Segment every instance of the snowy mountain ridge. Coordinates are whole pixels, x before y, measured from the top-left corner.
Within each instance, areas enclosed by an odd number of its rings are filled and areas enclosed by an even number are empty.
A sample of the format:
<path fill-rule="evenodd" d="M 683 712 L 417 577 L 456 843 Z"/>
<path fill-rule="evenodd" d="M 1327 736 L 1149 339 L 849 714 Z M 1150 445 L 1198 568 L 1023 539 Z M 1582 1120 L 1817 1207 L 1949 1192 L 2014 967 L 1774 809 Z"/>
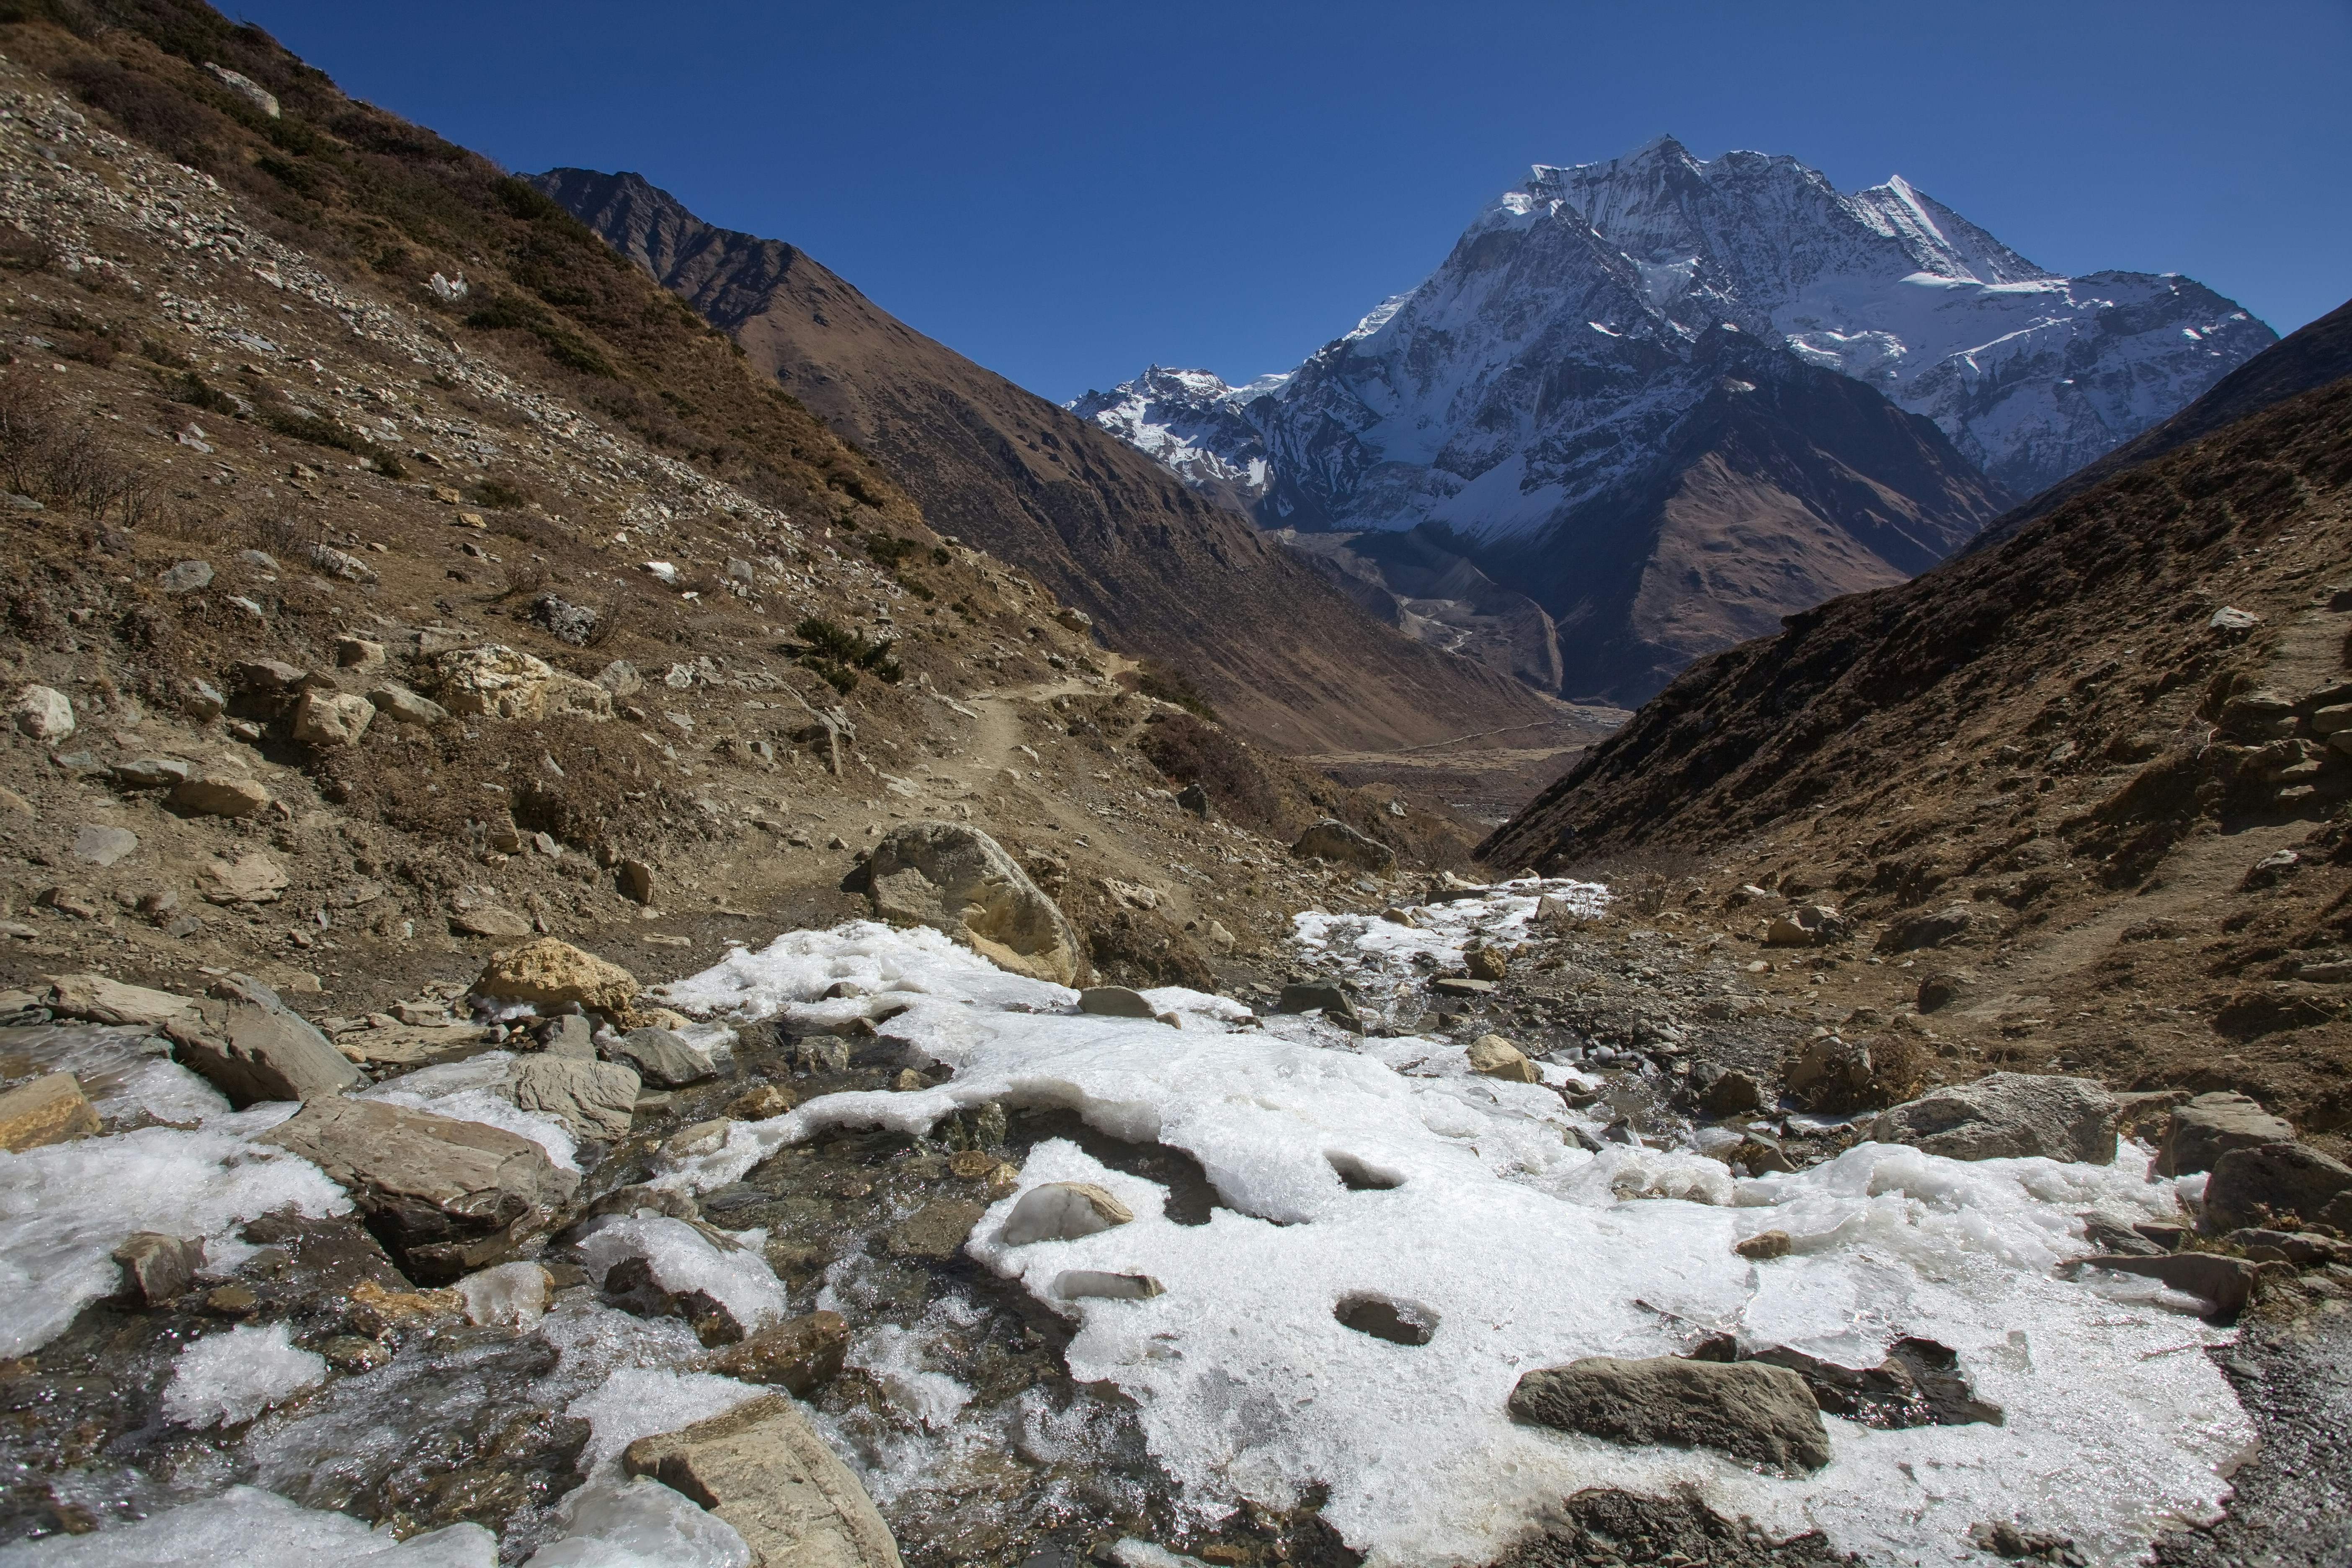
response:
<path fill-rule="evenodd" d="M 2105 271 L 2069 279 L 2038 266 L 1900 177 L 1849 195 L 1795 158 L 1740 151 L 1702 161 L 1668 137 L 1614 161 L 1537 167 L 1479 214 L 1436 271 L 1290 373 L 1234 388 L 1204 372 L 1154 372 L 1071 406 L 1182 472 L 1229 486 L 1274 525 L 1401 528 L 1433 522 L 1464 538 L 1494 540 L 1528 533 L 1635 469 L 1715 383 L 1694 360 L 1704 333 L 1727 323 L 1807 363 L 1862 381 L 1937 426 L 1971 464 L 2012 497 L 2032 493 L 2174 413 L 2275 337 L 2233 302 L 2179 275 Z"/>

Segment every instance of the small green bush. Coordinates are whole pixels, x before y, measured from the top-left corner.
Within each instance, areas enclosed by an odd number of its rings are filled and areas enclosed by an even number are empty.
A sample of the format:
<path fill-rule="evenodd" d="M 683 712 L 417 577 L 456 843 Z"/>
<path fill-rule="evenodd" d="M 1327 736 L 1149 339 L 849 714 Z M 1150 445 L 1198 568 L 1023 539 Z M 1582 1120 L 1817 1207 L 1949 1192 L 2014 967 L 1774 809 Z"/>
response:
<path fill-rule="evenodd" d="M 861 671 L 870 673 L 886 683 L 896 684 L 903 676 L 902 667 L 889 656 L 893 644 L 888 638 L 872 642 L 830 620 L 810 616 L 797 624 L 793 634 L 806 646 L 797 653 L 798 661 L 845 695 L 856 688 Z"/>

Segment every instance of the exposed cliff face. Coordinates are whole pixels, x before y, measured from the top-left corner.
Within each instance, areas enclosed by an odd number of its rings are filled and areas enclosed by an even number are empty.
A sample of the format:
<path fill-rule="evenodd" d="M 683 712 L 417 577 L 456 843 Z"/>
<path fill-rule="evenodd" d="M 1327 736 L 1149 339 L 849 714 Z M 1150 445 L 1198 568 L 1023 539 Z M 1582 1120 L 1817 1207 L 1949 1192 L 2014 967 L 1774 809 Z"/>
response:
<path fill-rule="evenodd" d="M 1300 752 L 1426 744 L 1468 731 L 1553 722 L 1555 710 L 1517 681 L 1396 635 L 1263 536 L 1240 514 L 1212 504 L 1125 443 L 904 326 L 804 253 L 781 242 L 711 227 L 639 177 L 558 169 L 532 182 L 730 334 L 750 358 L 843 435 L 881 459 L 933 524 L 1034 571 L 1064 600 L 1087 610 L 1113 647 L 1183 668 L 1234 721 L 1272 744 Z"/>

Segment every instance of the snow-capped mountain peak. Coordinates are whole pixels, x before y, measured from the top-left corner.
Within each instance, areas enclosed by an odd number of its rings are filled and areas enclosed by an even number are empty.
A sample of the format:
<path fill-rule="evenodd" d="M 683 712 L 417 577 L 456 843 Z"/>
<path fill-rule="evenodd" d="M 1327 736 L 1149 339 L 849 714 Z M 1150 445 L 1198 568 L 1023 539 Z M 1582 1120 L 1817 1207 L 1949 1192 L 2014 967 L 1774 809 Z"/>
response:
<path fill-rule="evenodd" d="M 1155 458 L 1189 483 L 1245 510 L 1265 491 L 1268 475 L 1264 451 L 1242 410 L 1256 399 L 1278 392 L 1294 373 L 1275 373 L 1235 387 L 1206 370 L 1171 368 L 1154 364 L 1139 376 L 1107 392 L 1092 391 L 1066 405 Z"/>

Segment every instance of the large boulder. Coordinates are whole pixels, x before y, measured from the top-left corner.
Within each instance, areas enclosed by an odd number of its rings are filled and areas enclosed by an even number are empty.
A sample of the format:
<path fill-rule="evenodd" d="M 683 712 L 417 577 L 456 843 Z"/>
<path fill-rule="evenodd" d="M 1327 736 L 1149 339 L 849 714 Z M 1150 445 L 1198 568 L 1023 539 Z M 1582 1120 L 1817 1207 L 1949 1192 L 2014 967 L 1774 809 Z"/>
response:
<path fill-rule="evenodd" d="M 1814 1394 L 1801 1375 L 1786 1368 L 1755 1363 L 1724 1363 L 1663 1357 L 1637 1360 L 1595 1357 L 1523 1373 L 1510 1395 L 1508 1409 L 1515 1419 L 1629 1444 L 1708 1447 L 1747 1461 L 1787 1470 L 1812 1470 L 1829 1462 L 1832 1451 Z"/>
<path fill-rule="evenodd" d="M 2292 1216 L 2352 1230 L 2352 1168 L 2310 1147 L 2295 1142 L 2273 1142 L 2228 1151 L 2215 1163 L 2203 1194 L 2205 1228 L 2218 1235 Z"/>
<path fill-rule="evenodd" d="M 2295 1131 L 2289 1123 L 2263 1110 L 2258 1103 L 2243 1095 L 2225 1090 L 2202 1094 L 2173 1109 L 2153 1167 L 2157 1175 L 2174 1176 L 2212 1170 L 2220 1158 L 2233 1150 L 2294 1141 Z"/>
<path fill-rule="evenodd" d="M 630 1131 L 635 1103 L 642 1084 L 638 1074 L 629 1067 L 567 1055 L 541 1053 L 520 1058 L 510 1067 L 506 1093 L 520 1109 L 551 1117 L 576 1136 L 611 1141 L 625 1137 Z"/>
<path fill-rule="evenodd" d="M 495 952 L 470 989 L 472 994 L 490 1003 L 521 1003 L 550 1015 L 570 1010 L 574 1005 L 616 1017 L 624 1016 L 642 987 L 631 973 L 559 940 L 548 938 Z"/>
<path fill-rule="evenodd" d="M 1970 1084 L 1941 1089 L 1884 1112 L 1871 1123 L 1867 1136 L 1879 1142 L 1911 1144 L 1933 1154 L 1963 1160 L 2036 1156 L 2106 1165 L 2116 1160 L 2118 1101 L 2095 1081 L 2072 1078 L 1998 1072 Z"/>
<path fill-rule="evenodd" d="M 212 999 L 194 1004 L 189 1011 L 163 1021 L 163 1032 L 173 1043 L 175 1059 L 205 1079 L 239 1108 L 257 1101 L 309 1100 L 335 1094 L 363 1081 L 360 1070 L 308 1022 L 285 1005 L 271 989 L 244 975 L 230 975 L 214 986 Z"/>
<path fill-rule="evenodd" d="M 1297 858 L 1318 858 L 1375 873 L 1387 872 L 1394 864 L 1394 852 L 1386 846 L 1339 821 L 1327 818 L 1308 827 L 1293 845 L 1289 853 Z"/>
<path fill-rule="evenodd" d="M 781 1568 L 899 1568 L 900 1559 L 888 1531 L 858 1482 L 785 1395 L 768 1395 L 679 1431 L 635 1440 L 625 1449 L 622 1466 L 630 1476 L 649 1476 L 681 1493 L 732 1526 L 751 1547 L 756 1562 Z"/>
<path fill-rule="evenodd" d="M 577 1190 L 579 1174 L 556 1166 L 538 1144 L 505 1130 L 403 1107 L 337 1096 L 312 1100 L 298 1115 L 258 1138 L 313 1162 L 353 1195 L 374 1232 L 411 1279 L 426 1285 L 444 1285 L 477 1269 L 508 1260 L 553 1230 L 560 1212 Z"/>
<path fill-rule="evenodd" d="M 537 658 L 499 644 L 445 650 L 433 662 L 440 703 L 452 713 L 531 721 L 568 715 L 606 721 L 614 715 L 612 693 L 603 686 L 557 670 Z"/>
<path fill-rule="evenodd" d="M 14 724 L 21 733 L 45 743 L 57 744 L 71 737 L 77 725 L 70 700 L 62 693 L 47 686 L 32 684 L 19 689 L 10 710 Z"/>
<path fill-rule="evenodd" d="M 897 923 L 927 925 L 941 931 L 1007 971 L 1070 986 L 1082 986 L 1090 976 L 1086 944 L 1063 911 L 990 836 L 965 824 L 919 821 L 895 828 L 877 844 L 866 867 L 866 888 L 878 914 Z"/>
<path fill-rule="evenodd" d="M 628 1064 L 644 1080 L 661 1089 L 682 1088 L 715 1076 L 712 1063 L 671 1030 L 648 1026 L 604 1041 L 601 1048 L 609 1058 Z"/>

